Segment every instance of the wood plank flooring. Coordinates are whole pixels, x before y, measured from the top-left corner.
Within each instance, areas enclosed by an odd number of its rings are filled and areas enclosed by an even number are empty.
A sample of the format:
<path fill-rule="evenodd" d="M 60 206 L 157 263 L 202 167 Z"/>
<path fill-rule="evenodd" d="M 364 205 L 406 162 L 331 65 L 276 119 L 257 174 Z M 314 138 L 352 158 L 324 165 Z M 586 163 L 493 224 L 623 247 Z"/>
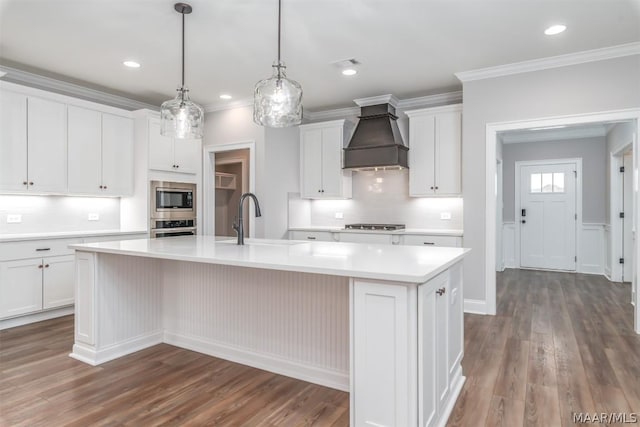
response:
<path fill-rule="evenodd" d="M 73 339 L 73 317 L 69 316 L 0 332 L 0 426 L 141 426 L 156 425 L 179 426 L 349 426 L 348 394 L 167 345 L 159 345 L 94 368 L 68 357 Z M 465 355 L 463 366 L 467 380 L 449 421 L 449 426 L 571 426 L 573 412 L 640 412 L 640 338 L 632 330 L 633 317 L 629 285 L 611 283 L 597 276 L 513 270 L 498 275 L 498 316 L 465 315 Z"/>
<path fill-rule="evenodd" d="M 640 337 L 633 330 L 633 311 L 630 284 L 613 283 L 600 276 L 521 270 L 507 270 L 497 276 L 497 316 L 465 315 L 465 354 L 463 370 L 467 380 L 448 423 L 449 426 L 573 426 L 573 412 L 613 412 L 640 413 Z"/>

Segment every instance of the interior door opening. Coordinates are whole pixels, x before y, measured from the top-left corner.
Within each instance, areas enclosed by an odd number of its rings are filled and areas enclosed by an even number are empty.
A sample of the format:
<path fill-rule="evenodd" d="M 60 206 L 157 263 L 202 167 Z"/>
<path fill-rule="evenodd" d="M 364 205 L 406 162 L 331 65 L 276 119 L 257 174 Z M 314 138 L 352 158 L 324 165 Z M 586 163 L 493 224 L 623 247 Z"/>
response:
<path fill-rule="evenodd" d="M 231 225 L 238 220 L 237 216 L 239 200 L 242 194 L 249 191 L 250 173 L 250 156 L 249 149 L 245 148 L 219 152 L 215 153 L 214 187 L 215 195 L 215 208 L 214 212 L 215 236 L 235 236 L 235 232 Z M 249 209 L 244 209 L 243 220 L 245 227 L 245 231 L 246 235 L 250 235 Z"/>

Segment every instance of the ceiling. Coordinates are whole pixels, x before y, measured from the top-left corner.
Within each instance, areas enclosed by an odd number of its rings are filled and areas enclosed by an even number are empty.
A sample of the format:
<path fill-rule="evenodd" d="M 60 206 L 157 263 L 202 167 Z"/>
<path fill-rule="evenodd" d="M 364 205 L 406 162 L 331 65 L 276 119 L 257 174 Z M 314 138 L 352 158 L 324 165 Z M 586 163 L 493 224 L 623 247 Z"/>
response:
<path fill-rule="evenodd" d="M 456 72 L 640 41 L 640 0 L 283 0 L 283 58 L 288 66 L 288 76 L 303 84 L 305 108 L 310 111 L 353 105 L 352 99 L 391 93 L 400 99 L 459 90 L 460 82 L 453 76 Z M 174 95 L 180 80 L 180 16 L 173 8 L 172 0 L 0 0 L 0 64 L 60 79 L 157 105 Z M 190 0 L 194 12 L 186 17 L 186 81 L 194 100 L 203 105 L 220 104 L 219 94 L 231 93 L 235 100 L 250 98 L 255 82 L 271 75 L 271 65 L 276 56 L 277 0 Z M 348 58 L 355 58 L 361 62 L 357 76 L 345 77 L 330 63 Z M 553 37 L 542 34 L 545 27 L 558 22 L 566 24 L 568 31 Z M 132 58 L 143 65 L 138 69 L 127 69 L 121 62 Z"/>

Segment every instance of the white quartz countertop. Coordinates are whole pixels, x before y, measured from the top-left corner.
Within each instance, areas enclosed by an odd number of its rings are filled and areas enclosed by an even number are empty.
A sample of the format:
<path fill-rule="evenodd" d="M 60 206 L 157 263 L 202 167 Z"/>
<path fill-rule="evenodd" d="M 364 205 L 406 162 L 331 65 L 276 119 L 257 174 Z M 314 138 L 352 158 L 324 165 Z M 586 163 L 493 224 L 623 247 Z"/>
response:
<path fill-rule="evenodd" d="M 227 240 L 212 236 L 185 236 L 159 239 L 142 239 L 70 245 L 70 248 L 83 251 L 225 265 L 363 278 L 415 283 L 423 283 L 445 270 L 463 258 L 470 249 L 458 248 L 431 247 L 329 242 L 315 242 L 288 240 L 246 239 L 244 246 L 235 245 L 235 239 Z"/>
<path fill-rule="evenodd" d="M 318 232 L 323 231 L 331 232 L 358 233 L 392 234 L 429 235 L 436 235 L 462 237 L 463 235 L 463 230 L 457 229 L 431 229 L 409 228 L 398 230 L 371 230 L 345 229 L 344 227 L 334 226 L 307 226 L 303 227 L 289 227 L 289 231 L 314 231 Z"/>
<path fill-rule="evenodd" d="M 101 236 L 111 236 L 109 235 L 117 236 L 121 235 L 146 234 L 148 230 L 124 231 L 117 229 L 111 230 L 78 231 L 52 232 L 31 233 L 13 234 L 0 234 L 0 242 L 23 241 L 34 240 L 78 237 Z"/>

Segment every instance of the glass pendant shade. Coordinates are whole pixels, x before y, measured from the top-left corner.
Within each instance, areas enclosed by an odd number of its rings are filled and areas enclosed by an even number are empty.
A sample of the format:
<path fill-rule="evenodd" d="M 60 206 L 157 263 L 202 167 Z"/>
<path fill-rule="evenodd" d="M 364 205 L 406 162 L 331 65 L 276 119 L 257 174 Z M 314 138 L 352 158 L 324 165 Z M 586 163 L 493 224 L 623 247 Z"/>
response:
<path fill-rule="evenodd" d="M 287 78 L 284 70 L 285 66 L 282 62 L 274 64 L 274 73 L 272 77 L 258 82 L 255 87 L 254 94 L 254 123 L 267 127 L 278 128 L 287 127 L 300 124 L 302 119 L 303 108 L 302 107 L 302 86 L 297 82 Z"/>
<path fill-rule="evenodd" d="M 165 136 L 181 139 L 197 139 L 203 137 L 203 127 L 204 111 L 200 106 L 189 99 L 188 89 L 184 88 L 179 88 L 177 97 L 173 99 L 165 102 L 161 105 L 161 134 Z"/>

